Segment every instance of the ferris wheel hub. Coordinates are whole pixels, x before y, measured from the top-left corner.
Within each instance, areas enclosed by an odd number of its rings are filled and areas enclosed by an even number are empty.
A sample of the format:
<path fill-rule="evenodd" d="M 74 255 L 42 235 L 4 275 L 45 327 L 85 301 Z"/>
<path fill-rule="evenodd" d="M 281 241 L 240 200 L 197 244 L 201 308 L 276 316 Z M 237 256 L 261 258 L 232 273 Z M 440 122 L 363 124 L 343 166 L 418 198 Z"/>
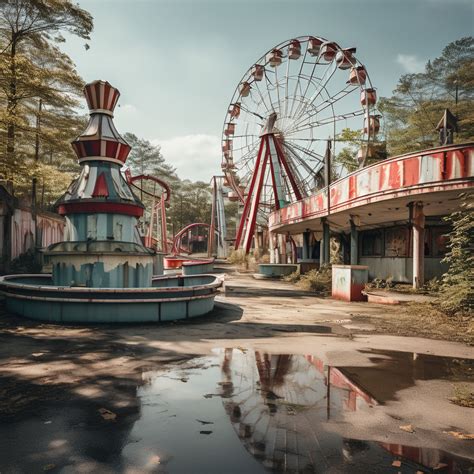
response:
<path fill-rule="evenodd" d="M 271 112 L 273 113 L 270 113 L 266 120 L 266 122 L 261 134 L 259 135 L 261 136 L 272 133 L 274 133 L 278 130 L 275 129 L 275 124 L 277 120 L 278 116 L 276 112 Z"/>

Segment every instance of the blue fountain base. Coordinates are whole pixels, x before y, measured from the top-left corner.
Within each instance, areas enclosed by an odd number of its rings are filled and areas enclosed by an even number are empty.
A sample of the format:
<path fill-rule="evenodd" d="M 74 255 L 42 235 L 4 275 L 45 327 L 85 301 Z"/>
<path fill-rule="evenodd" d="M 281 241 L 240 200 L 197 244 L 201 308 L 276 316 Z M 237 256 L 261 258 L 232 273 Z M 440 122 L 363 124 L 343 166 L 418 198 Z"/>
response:
<path fill-rule="evenodd" d="M 0 278 L 0 289 L 5 296 L 7 310 L 18 315 L 38 320 L 61 323 L 133 323 L 174 321 L 191 318 L 205 314 L 213 309 L 215 296 L 222 283 L 218 278 L 210 275 L 154 277 L 150 288 L 111 288 L 103 289 L 97 288 L 53 286 L 51 275 L 8 275 Z"/>

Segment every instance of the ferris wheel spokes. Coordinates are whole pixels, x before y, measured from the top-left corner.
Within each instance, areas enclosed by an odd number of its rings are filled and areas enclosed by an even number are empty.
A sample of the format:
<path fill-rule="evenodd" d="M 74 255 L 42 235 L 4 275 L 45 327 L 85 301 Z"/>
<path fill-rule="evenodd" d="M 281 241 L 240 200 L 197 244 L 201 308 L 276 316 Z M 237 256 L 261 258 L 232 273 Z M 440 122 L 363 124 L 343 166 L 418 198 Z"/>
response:
<path fill-rule="evenodd" d="M 335 43 L 319 37 L 308 36 L 286 41 L 273 48 L 254 63 L 244 76 L 237 87 L 229 107 L 224 126 L 222 168 L 229 184 L 245 205 L 236 244 L 249 252 L 255 226 L 265 226 L 267 213 L 309 195 L 322 183 L 321 169 L 324 165 L 329 140 L 333 144 L 332 151 L 344 127 L 364 131 L 363 140 L 372 140 L 379 127 L 378 116 L 369 114 L 369 108 L 375 107 L 376 96 L 364 67 L 354 56 L 355 48 L 343 49 Z M 354 97 L 356 90 L 361 92 L 360 100 Z M 361 127 L 360 120 L 364 115 L 366 124 Z"/>

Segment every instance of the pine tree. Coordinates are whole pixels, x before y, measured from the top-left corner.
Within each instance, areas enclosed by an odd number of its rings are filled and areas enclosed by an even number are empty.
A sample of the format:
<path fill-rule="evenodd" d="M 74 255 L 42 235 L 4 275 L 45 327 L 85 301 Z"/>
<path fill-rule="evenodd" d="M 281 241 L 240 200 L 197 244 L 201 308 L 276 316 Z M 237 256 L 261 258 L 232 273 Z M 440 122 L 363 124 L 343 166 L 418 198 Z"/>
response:
<path fill-rule="evenodd" d="M 154 145 L 148 140 L 139 138 L 133 133 L 125 133 L 124 138 L 132 148 L 127 160 L 127 164 L 130 168 L 132 175 L 148 174 L 168 181 L 176 179 L 176 172 L 172 165 L 166 162 L 161 152 L 160 146 Z"/>
<path fill-rule="evenodd" d="M 446 255 L 444 261 L 449 264 L 449 270 L 442 277 L 440 305 L 447 313 L 468 312 L 472 314 L 474 301 L 473 302 L 474 262 L 474 193 L 468 193 L 463 196 L 463 201 L 459 209 L 446 219 L 452 226 L 452 230 L 449 235 L 449 241 L 448 246 L 450 250 Z"/>
<path fill-rule="evenodd" d="M 83 81 L 77 73 L 71 59 L 61 51 L 57 45 L 65 40 L 60 33 L 67 32 L 88 40 L 92 27 L 92 18 L 90 14 L 68 0 L 8 0 L 0 3 L 0 178 L 13 181 L 18 194 L 25 190 L 25 184 L 34 174 L 41 181 L 49 182 L 50 175 L 65 165 L 70 167 L 75 160 L 69 143 L 83 126 L 83 118 L 77 115 L 76 109 L 82 98 Z M 62 193 L 61 186 L 66 185 L 71 176 L 58 173 L 56 183 L 50 191 Z"/>
<path fill-rule="evenodd" d="M 453 42 L 445 47 L 441 56 L 427 63 L 424 72 L 415 74 L 406 74 L 401 77 L 391 98 L 382 98 L 378 105 L 384 116 L 388 149 L 391 156 L 439 145 L 438 134 L 435 129 L 443 113 L 445 108 L 449 108 L 457 117 L 460 131 L 455 136 L 455 142 L 469 141 L 474 139 L 474 81 L 472 73 L 474 66 L 474 37 L 466 37 Z"/>

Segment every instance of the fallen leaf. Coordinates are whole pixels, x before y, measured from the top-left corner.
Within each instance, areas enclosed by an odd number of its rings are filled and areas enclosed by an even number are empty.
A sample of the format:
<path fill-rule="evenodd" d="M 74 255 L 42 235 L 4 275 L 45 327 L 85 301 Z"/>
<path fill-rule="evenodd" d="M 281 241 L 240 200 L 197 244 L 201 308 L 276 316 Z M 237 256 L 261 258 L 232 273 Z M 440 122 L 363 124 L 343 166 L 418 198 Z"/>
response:
<path fill-rule="evenodd" d="M 115 421 L 117 417 L 117 415 L 111 411 L 104 408 L 100 408 L 98 411 L 104 420 L 111 421 Z"/>
<path fill-rule="evenodd" d="M 392 462 L 392 466 L 395 467 L 399 467 L 401 466 L 401 462 L 400 460 L 396 460 Z"/>
<path fill-rule="evenodd" d="M 458 439 L 467 440 L 474 440 L 474 434 L 465 434 L 461 432 L 451 431 L 444 431 L 444 433 L 448 434 Z"/>
<path fill-rule="evenodd" d="M 245 354 L 246 353 L 248 349 L 246 349 L 240 346 L 238 346 L 237 349 L 241 351 L 241 352 Z"/>
<path fill-rule="evenodd" d="M 44 466 L 43 467 L 43 471 L 49 471 L 55 468 L 57 466 L 54 464 L 48 464 Z"/>
<path fill-rule="evenodd" d="M 434 469 L 435 470 L 443 469 L 449 466 L 447 465 L 449 464 L 443 463 L 438 463 Z"/>
<path fill-rule="evenodd" d="M 411 424 L 408 425 L 403 425 L 399 426 L 400 429 L 407 432 L 412 433 L 416 432 Z"/>
<path fill-rule="evenodd" d="M 204 425 L 210 424 L 214 424 L 214 422 L 201 420 L 197 419 L 195 420 Z"/>

